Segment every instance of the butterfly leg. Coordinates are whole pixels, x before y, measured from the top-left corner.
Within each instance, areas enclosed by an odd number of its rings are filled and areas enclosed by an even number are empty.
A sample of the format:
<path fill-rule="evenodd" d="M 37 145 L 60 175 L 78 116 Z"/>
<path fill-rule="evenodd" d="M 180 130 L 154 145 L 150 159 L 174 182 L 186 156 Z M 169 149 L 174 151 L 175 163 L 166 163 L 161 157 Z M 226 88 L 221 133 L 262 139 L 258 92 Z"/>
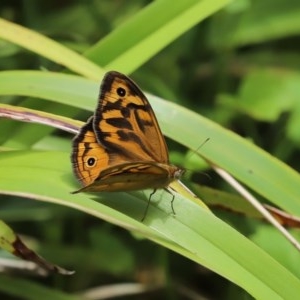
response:
<path fill-rule="evenodd" d="M 146 210 L 145 208 L 144 214 L 141 220 L 142 223 L 144 221 L 147 214 L 148 209 L 151 201 L 151 198 L 155 193 L 157 189 L 154 189 L 152 193 L 150 195 L 148 200 Z"/>
<path fill-rule="evenodd" d="M 155 193 L 157 190 L 158 189 L 154 189 L 152 193 L 150 195 L 148 200 L 146 210 L 145 208 L 144 214 L 141 220 L 142 223 L 144 221 L 148 211 L 151 200 L 151 198 Z M 174 205 L 172 204 L 174 204 L 175 196 L 169 188 L 165 188 L 165 191 L 169 192 L 168 193 L 172 195 L 171 206 L 173 215 L 176 215 L 176 213 L 174 209 Z"/>
<path fill-rule="evenodd" d="M 175 199 L 175 195 L 173 193 L 172 195 L 171 206 L 173 214 L 176 215 L 176 212 L 175 212 L 173 204 Z"/>
<path fill-rule="evenodd" d="M 165 187 L 165 191 L 169 192 L 168 193 L 172 195 L 171 206 L 173 215 L 176 215 L 176 213 L 174 209 L 174 205 L 172 204 L 174 204 L 175 196 L 173 192 L 172 193 L 172 188 L 170 187 L 166 188 Z"/>

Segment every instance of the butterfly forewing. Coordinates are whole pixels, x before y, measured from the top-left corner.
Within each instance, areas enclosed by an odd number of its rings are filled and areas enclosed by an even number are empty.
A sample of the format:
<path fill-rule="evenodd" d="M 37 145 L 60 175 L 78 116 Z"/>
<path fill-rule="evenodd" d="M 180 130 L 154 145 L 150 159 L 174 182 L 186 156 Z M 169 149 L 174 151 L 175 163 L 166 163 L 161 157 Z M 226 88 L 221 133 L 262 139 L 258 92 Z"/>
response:
<path fill-rule="evenodd" d="M 97 110 L 94 121 L 94 127 L 97 139 L 103 146 L 112 152 L 116 152 L 120 151 L 132 161 L 146 160 L 147 161 L 155 161 L 163 163 L 168 163 L 168 152 L 166 144 L 153 111 L 148 101 L 136 84 L 124 75 L 117 72 L 110 72 L 105 75 L 102 83 Z"/>

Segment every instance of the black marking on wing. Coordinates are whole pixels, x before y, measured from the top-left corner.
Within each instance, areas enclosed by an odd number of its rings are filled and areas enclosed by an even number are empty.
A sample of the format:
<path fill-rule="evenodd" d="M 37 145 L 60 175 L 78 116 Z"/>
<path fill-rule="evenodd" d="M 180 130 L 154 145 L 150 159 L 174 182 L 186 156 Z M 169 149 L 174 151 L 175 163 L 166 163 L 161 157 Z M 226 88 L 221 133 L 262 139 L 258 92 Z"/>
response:
<path fill-rule="evenodd" d="M 82 128 L 82 139 L 88 131 L 93 131 L 93 118 L 92 116 Z M 84 150 L 83 154 L 81 158 L 82 158 L 82 163 L 84 163 L 84 156 L 86 156 L 87 152 L 93 148 L 90 146 L 90 142 L 84 142 Z"/>
<path fill-rule="evenodd" d="M 129 119 L 121 118 L 109 118 L 105 120 L 108 124 L 113 126 L 117 128 L 118 129 L 124 129 L 133 130 L 133 128 L 131 124 L 128 120 Z"/>
<path fill-rule="evenodd" d="M 101 108 L 103 114 L 109 111 L 116 110 L 120 110 L 120 108 L 122 104 L 123 99 L 118 99 L 117 101 L 113 102 L 108 102 L 108 101 L 104 104 L 106 105 L 102 105 Z M 101 95 L 100 97 L 102 97 Z"/>
<path fill-rule="evenodd" d="M 118 87 L 120 88 L 116 88 L 118 89 L 116 90 L 118 95 L 121 97 L 125 97 L 126 95 L 126 90 L 122 87 Z"/>
<path fill-rule="evenodd" d="M 129 110 L 127 106 L 125 107 L 121 107 L 120 111 L 123 117 L 125 118 L 129 118 L 130 116 L 130 108 Z"/>
<path fill-rule="evenodd" d="M 141 105 L 133 103 L 128 103 L 126 106 L 128 110 L 133 111 L 138 110 L 142 110 L 146 112 L 149 110 L 149 105 L 147 105 L 147 104 L 143 102 L 143 105 Z"/>
<path fill-rule="evenodd" d="M 140 89 L 136 84 L 135 82 L 134 82 L 129 78 L 120 73 L 113 71 L 109 73 L 113 74 L 111 75 L 118 77 L 127 82 L 129 81 L 130 83 L 130 87 L 129 92 L 128 90 L 129 95 L 136 96 L 143 98 L 145 97 L 143 93 L 142 93 Z"/>
<path fill-rule="evenodd" d="M 124 141 L 125 142 L 129 141 L 133 141 L 140 146 L 140 147 L 145 153 L 149 153 L 149 151 L 145 146 L 141 139 L 140 139 L 138 135 L 137 135 L 133 132 L 127 132 L 120 130 L 119 129 L 116 133 L 118 134 L 120 140 Z M 126 151 L 126 149 L 122 149 L 125 151 Z"/>
<path fill-rule="evenodd" d="M 72 161 L 76 162 L 77 161 L 78 145 L 80 142 L 81 144 L 85 136 L 88 131 L 93 131 L 93 117 L 92 117 L 90 118 L 89 118 L 86 124 L 85 124 L 74 138 L 72 142 L 73 144 L 73 148 Z M 88 151 L 87 146 L 90 143 L 84 143 L 85 148 L 85 152 L 87 149 Z"/>
<path fill-rule="evenodd" d="M 105 93 L 105 91 L 110 91 L 112 86 L 112 84 L 114 81 L 115 74 L 111 74 L 116 72 L 108 72 L 110 73 L 106 73 L 102 81 L 100 86 L 100 90 L 99 99 L 104 99 Z"/>
<path fill-rule="evenodd" d="M 150 120 L 145 120 L 139 117 L 139 111 L 136 110 L 134 111 L 135 119 L 139 128 L 142 132 L 145 132 L 145 127 L 148 126 L 153 126 L 153 122 L 151 120 L 149 121 Z"/>
<path fill-rule="evenodd" d="M 72 142 L 73 144 L 73 149 L 71 157 L 71 160 L 73 164 L 73 170 L 75 174 L 79 181 L 82 181 L 81 175 L 75 166 L 79 164 L 85 165 L 84 164 L 84 157 L 87 152 L 90 148 L 90 143 L 83 142 L 85 148 L 82 156 L 78 158 L 78 146 L 83 140 L 85 136 L 88 131 L 93 131 L 93 117 L 90 117 L 87 122 L 81 129 L 77 135 L 74 138 Z"/>
<path fill-rule="evenodd" d="M 143 144 L 142 143 L 140 138 L 133 132 L 126 132 L 122 130 L 118 130 L 117 133 L 120 139 L 120 140 L 125 141 L 133 141 L 137 143 L 142 147 Z"/>

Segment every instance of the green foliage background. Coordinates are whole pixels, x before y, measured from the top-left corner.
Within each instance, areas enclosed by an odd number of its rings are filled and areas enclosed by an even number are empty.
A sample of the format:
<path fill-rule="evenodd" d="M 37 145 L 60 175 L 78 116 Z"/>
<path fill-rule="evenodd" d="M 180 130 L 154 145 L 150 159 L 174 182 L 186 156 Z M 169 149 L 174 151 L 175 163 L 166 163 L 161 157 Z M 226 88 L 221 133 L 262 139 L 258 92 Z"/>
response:
<path fill-rule="evenodd" d="M 187 168 L 186 184 L 199 183 L 235 194 L 206 164 L 188 151 L 184 145 L 195 150 L 208 136 L 211 140 L 197 151 L 225 168 L 250 187 L 264 202 L 269 201 L 299 216 L 299 175 L 288 167 L 299 171 L 299 130 L 300 96 L 299 56 L 300 4 L 295 0 L 175 1 L 47 1 L 4 1 L 0 2 L 0 17 L 36 31 L 58 42 L 58 47 L 31 44 L 45 52 L 29 51 L 30 44 L 24 35 L 19 37 L 19 44 L 24 40 L 27 50 L 11 42 L 4 31 L 0 43 L 0 102 L 57 114 L 85 121 L 95 106 L 98 84 L 105 70 L 115 69 L 131 75 L 145 91 L 186 107 L 216 123 L 201 122 L 179 107 L 161 103 L 150 96 L 164 133 L 169 137 L 168 142 L 172 162 Z M 122 299 L 195 299 L 201 295 L 211 299 L 251 299 L 250 295 L 233 283 L 182 256 L 100 219 L 100 213 L 82 196 L 82 201 L 60 194 L 61 198 L 70 199 L 71 206 L 81 209 L 86 205 L 87 214 L 59 205 L 50 196 L 51 189 L 68 192 L 76 188 L 68 161 L 72 136 L 62 131 L 36 124 L 20 123 L 12 120 L 0 119 L 1 165 L 1 218 L 19 233 L 24 235 L 27 243 L 51 261 L 76 270 L 76 275 L 67 278 L 57 275 L 42 279 L 22 274 L 0 275 L 0 291 L 4 297 L 35 299 L 40 295 L 45 299 L 81 299 L 79 294 L 92 287 L 132 282 L 153 284 L 156 290 L 146 295 L 126 296 L 125 291 Z M 270 283 L 271 288 L 288 281 L 297 296 L 300 290 L 295 278 L 300 276 L 298 268 L 299 253 L 270 226 L 248 217 L 214 210 L 217 215 L 257 244 L 294 275 L 292 282 L 284 271 L 274 268 L 266 257 L 265 265 L 255 266 L 255 255 L 250 258 L 254 267 L 251 271 L 257 281 Z M 138 195 L 117 194 L 99 197 L 103 203 L 138 220 L 147 197 Z M 222 254 L 216 254 L 215 261 L 220 264 L 220 269 L 205 261 L 203 252 L 203 264 L 222 274 L 258 298 L 263 298 L 267 291 L 242 284 L 229 273 L 234 264 L 228 265 L 226 274 Z M 34 179 L 38 181 L 40 174 L 48 174 L 39 180 L 47 202 L 28 200 L 27 194 L 19 197 L 5 195 L 6 189 L 24 188 L 19 192 L 30 193 L 29 182 Z M 190 217 L 193 228 L 210 226 L 209 237 L 214 235 L 214 225 L 221 236 L 222 225 L 209 219 L 204 225 L 198 218 L 206 221 L 206 216 L 200 210 L 177 218 L 183 222 Z M 171 233 L 179 240 L 184 229 L 156 210 L 154 205 L 148 215 L 166 221 L 154 228 L 179 229 Z M 110 215 L 109 208 L 104 216 L 115 216 L 126 229 L 135 226 L 150 239 L 164 245 L 153 233 L 130 221 L 120 214 Z M 233 236 L 224 236 L 223 243 L 236 252 L 236 263 L 240 263 L 238 256 L 248 247 Z M 80 53 L 101 67 L 97 69 L 60 48 L 59 44 Z M 66 73 L 77 72 L 89 80 L 83 81 L 50 74 L 46 71 Z M 239 142 L 230 132 L 218 132 L 218 124 L 237 133 L 250 143 Z M 276 291 L 278 298 L 293 299 L 287 284 L 285 292 Z M 60 165 L 51 172 L 40 170 L 42 162 L 49 168 L 55 164 Z M 181 205 L 179 199 L 175 209 L 190 211 L 193 207 Z M 267 151 L 270 157 L 251 147 L 252 143 Z M 43 70 L 45 74 L 24 72 L 21 70 Z M 52 100 L 58 98 L 58 103 L 43 101 L 35 97 L 46 98 Z M 260 278 L 259 273 L 269 272 L 270 279 Z M 169 211 L 169 201 L 164 199 L 164 210 Z M 251 170 L 255 176 L 244 175 L 244 170 Z M 201 186 L 195 188 L 201 197 Z M 10 73 L 4 71 L 20 70 Z"/>

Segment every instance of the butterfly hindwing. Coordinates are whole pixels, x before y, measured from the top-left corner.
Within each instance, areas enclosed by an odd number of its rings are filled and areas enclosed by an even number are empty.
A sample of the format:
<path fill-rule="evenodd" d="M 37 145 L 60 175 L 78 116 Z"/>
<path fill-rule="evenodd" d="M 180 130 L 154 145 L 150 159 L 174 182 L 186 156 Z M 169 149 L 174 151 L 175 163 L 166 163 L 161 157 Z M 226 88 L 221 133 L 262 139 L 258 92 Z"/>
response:
<path fill-rule="evenodd" d="M 73 150 L 71 158 L 74 173 L 80 182 L 85 186 L 91 184 L 99 176 L 100 170 L 104 169 L 108 166 L 108 162 L 109 158 L 107 153 L 103 147 L 98 143 L 93 129 L 93 117 L 91 117 L 76 136 L 73 140 Z"/>
<path fill-rule="evenodd" d="M 109 158 L 108 153 L 103 146 L 99 144 L 96 138 L 93 128 L 93 117 L 90 117 L 85 125 L 81 129 L 79 133 L 77 134 L 73 140 L 73 150 L 71 158 L 72 165 L 73 171 L 77 178 L 82 184 L 84 186 L 88 187 L 92 185 L 97 179 L 101 178 L 101 172 L 108 169 L 112 165 L 120 165 L 125 162 L 125 158 L 121 156 L 123 155 L 111 154 Z"/>
<path fill-rule="evenodd" d="M 146 189 L 150 187 L 154 189 L 163 188 L 169 184 L 170 180 L 168 174 L 168 170 L 162 165 L 149 163 L 139 162 L 134 163 L 124 163 L 110 167 L 104 170 L 98 178 L 90 185 L 79 190 L 80 191 L 91 191 L 89 192 L 98 191 L 128 191 Z"/>

